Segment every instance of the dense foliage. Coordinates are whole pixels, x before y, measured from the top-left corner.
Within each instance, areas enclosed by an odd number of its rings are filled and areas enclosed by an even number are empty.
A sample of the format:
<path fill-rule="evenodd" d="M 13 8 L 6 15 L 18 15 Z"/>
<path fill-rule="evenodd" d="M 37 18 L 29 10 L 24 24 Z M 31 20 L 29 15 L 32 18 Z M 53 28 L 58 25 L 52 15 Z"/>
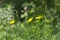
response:
<path fill-rule="evenodd" d="M 60 0 L 16 0 L 18 1 L 14 0 L 1 0 L 0 3 L 1 7 L 0 5 L 0 40 L 60 40 Z"/>

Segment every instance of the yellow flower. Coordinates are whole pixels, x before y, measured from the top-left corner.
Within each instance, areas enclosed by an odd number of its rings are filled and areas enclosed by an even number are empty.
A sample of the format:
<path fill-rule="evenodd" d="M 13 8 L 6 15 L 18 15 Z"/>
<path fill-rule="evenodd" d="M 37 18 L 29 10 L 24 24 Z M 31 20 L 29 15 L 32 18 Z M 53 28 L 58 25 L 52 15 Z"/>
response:
<path fill-rule="evenodd" d="M 12 20 L 8 23 L 10 24 L 14 24 L 15 22 L 15 20 Z"/>
<path fill-rule="evenodd" d="M 35 17 L 35 19 L 41 19 L 42 17 L 43 16 L 39 16 Z"/>
<path fill-rule="evenodd" d="M 34 19 L 32 18 L 30 18 L 26 21 L 29 22 L 30 22 Z"/>

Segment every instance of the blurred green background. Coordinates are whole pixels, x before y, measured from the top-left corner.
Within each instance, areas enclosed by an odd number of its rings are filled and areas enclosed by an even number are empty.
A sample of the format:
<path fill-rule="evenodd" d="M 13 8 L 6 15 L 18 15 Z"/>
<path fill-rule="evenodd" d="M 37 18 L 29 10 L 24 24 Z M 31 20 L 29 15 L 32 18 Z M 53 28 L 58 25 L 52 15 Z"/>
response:
<path fill-rule="evenodd" d="M 60 40 L 60 0 L 0 0 L 0 40 Z"/>

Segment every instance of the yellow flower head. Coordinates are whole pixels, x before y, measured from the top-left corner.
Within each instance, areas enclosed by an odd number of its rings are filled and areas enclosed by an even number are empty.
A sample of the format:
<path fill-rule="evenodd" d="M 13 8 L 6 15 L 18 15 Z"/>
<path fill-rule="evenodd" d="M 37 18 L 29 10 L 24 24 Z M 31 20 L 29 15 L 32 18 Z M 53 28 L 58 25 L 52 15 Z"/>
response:
<path fill-rule="evenodd" d="M 32 18 L 30 18 L 26 21 L 29 22 L 30 22 L 34 19 Z"/>
<path fill-rule="evenodd" d="M 15 22 L 15 20 L 12 20 L 8 23 L 10 24 L 14 24 Z"/>
<path fill-rule="evenodd" d="M 42 17 L 43 16 L 39 16 L 35 17 L 35 19 L 41 19 Z"/>

